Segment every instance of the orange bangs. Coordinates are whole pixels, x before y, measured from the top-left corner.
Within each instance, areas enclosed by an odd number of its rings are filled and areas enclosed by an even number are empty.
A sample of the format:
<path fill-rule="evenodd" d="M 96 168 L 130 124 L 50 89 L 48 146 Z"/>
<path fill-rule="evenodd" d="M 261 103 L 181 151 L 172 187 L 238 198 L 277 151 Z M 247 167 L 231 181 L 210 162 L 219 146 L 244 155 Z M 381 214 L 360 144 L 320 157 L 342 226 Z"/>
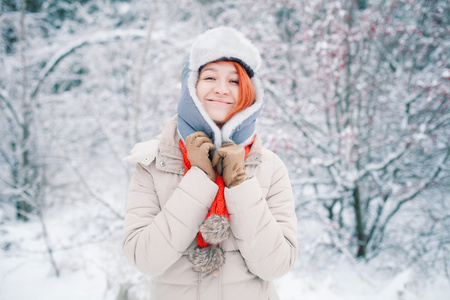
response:
<path fill-rule="evenodd" d="M 239 81 L 238 103 L 236 107 L 228 114 L 224 121 L 224 123 L 230 119 L 233 115 L 249 107 L 254 103 L 255 97 L 255 91 L 252 83 L 250 78 L 244 68 L 240 64 L 236 62 L 230 61 L 235 67 L 238 73 Z"/>

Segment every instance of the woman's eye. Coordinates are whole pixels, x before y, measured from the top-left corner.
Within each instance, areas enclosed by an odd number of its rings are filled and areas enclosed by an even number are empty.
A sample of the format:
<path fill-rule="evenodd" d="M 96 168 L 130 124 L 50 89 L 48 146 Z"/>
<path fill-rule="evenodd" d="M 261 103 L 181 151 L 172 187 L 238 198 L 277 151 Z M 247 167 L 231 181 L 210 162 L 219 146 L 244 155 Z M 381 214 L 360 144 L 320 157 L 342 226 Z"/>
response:
<path fill-rule="evenodd" d="M 230 82 L 234 84 L 237 84 L 238 86 L 239 82 L 238 80 L 231 80 Z"/>

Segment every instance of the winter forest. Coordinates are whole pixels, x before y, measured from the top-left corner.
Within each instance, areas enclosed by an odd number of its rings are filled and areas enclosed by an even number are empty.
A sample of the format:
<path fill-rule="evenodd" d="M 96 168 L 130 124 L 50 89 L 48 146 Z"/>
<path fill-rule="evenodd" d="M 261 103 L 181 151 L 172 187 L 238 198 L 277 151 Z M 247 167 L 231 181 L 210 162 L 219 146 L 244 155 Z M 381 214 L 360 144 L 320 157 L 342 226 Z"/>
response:
<path fill-rule="evenodd" d="M 300 249 L 295 268 L 274 283 L 282 299 L 335 300 L 361 299 L 376 300 L 449 299 L 450 293 L 450 63 L 450 2 L 446 0 L 178 0 L 48 0 L 1 0 L 0 17 L 0 299 L 76 299 L 139 300 L 147 298 L 149 280 L 128 263 L 120 247 L 128 186 L 134 166 L 122 160 L 136 142 L 148 140 L 156 136 L 175 113 L 181 86 L 180 77 L 182 67 L 194 38 L 207 29 L 222 25 L 238 28 L 259 48 L 264 62 L 260 74 L 265 92 L 265 108 L 257 127 L 265 146 L 278 154 L 288 167 L 295 197 Z"/>

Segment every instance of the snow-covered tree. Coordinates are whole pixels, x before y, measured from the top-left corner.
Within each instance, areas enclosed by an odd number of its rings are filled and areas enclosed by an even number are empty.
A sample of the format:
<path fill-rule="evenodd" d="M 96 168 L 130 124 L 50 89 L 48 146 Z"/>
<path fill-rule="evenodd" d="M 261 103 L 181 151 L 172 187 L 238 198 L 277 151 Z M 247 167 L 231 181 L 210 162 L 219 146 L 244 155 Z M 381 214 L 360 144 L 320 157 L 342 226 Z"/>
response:
<path fill-rule="evenodd" d="M 372 258 L 383 249 L 400 246 L 405 240 L 395 240 L 391 233 L 413 219 L 400 220 L 400 212 L 408 206 L 418 208 L 425 205 L 428 193 L 448 191 L 449 141 L 448 66 L 446 60 L 449 48 L 445 37 L 448 33 L 448 17 L 443 13 L 448 10 L 447 2 L 369 1 L 364 6 L 352 1 L 313 2 L 309 3 L 293 1 L 277 9 L 278 38 L 268 60 L 271 65 L 266 80 L 269 93 L 274 102 L 269 104 L 280 111 L 272 116 L 286 133 L 272 136 L 275 143 L 283 141 L 286 158 L 296 163 L 292 167 L 293 181 L 299 192 L 299 210 L 308 209 L 309 203 L 319 203 L 325 210 L 333 230 L 356 257 Z M 443 208 L 446 204 L 445 197 L 437 200 Z M 284 63 L 280 57 L 286 57 Z"/>

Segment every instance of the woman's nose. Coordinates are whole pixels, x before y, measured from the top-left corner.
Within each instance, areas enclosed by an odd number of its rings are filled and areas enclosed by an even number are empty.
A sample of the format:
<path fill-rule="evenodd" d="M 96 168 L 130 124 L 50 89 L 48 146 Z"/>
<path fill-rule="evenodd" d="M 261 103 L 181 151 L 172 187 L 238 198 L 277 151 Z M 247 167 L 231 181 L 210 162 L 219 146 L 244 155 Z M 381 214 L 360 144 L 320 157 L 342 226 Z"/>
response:
<path fill-rule="evenodd" d="M 228 86 L 226 81 L 217 81 L 217 83 L 214 90 L 216 94 L 228 95 L 230 91 L 229 87 Z"/>

